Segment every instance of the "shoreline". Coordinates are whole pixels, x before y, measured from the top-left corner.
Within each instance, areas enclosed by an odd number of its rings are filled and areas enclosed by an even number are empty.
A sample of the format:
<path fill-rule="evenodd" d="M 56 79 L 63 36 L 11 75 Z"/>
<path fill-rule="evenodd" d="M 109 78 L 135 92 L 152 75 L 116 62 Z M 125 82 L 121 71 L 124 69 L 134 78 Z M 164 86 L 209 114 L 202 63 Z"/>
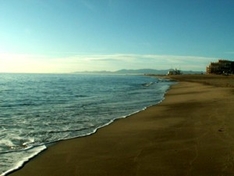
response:
<path fill-rule="evenodd" d="M 194 82 L 184 82 L 180 80 L 180 84 L 172 85 L 165 96 L 166 98 L 159 104 L 149 107 L 145 110 L 127 117 L 116 120 L 109 125 L 99 129 L 97 132 L 89 136 L 63 141 L 51 146 L 46 150 L 31 160 L 21 169 L 14 172 L 9 175 L 71 175 L 171 175 L 184 175 L 188 174 L 203 175 L 217 175 L 229 173 L 234 173 L 233 169 L 228 162 L 234 155 L 232 151 L 234 147 L 230 139 L 234 136 L 234 130 L 232 126 L 234 123 L 231 118 L 234 113 L 233 106 L 233 89 L 224 87 L 215 87 Z M 225 106 L 222 104 L 225 99 Z"/>
<path fill-rule="evenodd" d="M 45 146 L 45 148 L 40 151 L 35 155 L 26 159 L 26 160 L 18 162 L 22 164 L 20 164 L 14 168 L 10 169 L 3 173 L 2 174 L 1 176 L 5 175 L 9 175 L 20 170 L 29 162 L 35 158 L 43 152 L 47 150 L 49 146 L 50 147 L 55 145 L 58 143 L 70 140 L 72 140 L 87 137 L 88 137 L 95 134 L 97 131 L 105 127 L 110 125 L 115 122 L 122 119 L 128 118 L 134 115 L 135 114 L 142 112 L 140 111 L 144 111 L 148 108 L 152 106 L 158 105 L 159 104 L 165 99 L 165 95 L 172 85 L 174 85 L 174 83 L 170 83 L 172 84 L 166 89 L 164 94 L 161 100 L 152 105 L 146 106 L 141 109 L 135 111 L 126 115 L 120 116 L 117 118 L 113 119 L 106 123 L 98 127 L 91 132 L 83 135 L 71 138 L 65 139 L 60 140 L 52 142 L 45 144 L 42 146 L 41 147 Z"/>
<path fill-rule="evenodd" d="M 25 126 L 18 134 L 13 131 L 14 127 L 7 126 L 8 130 L 4 131 L 2 135 L 8 137 L 12 131 L 12 136 L 15 136 L 15 140 L 6 138 L 6 142 L 3 140 L 3 151 L 0 163 L 1 163 L 0 174 L 1 175 L 17 170 L 26 162 L 30 159 L 36 157 L 41 151 L 40 145 L 46 145 L 68 139 L 86 136 L 95 132 L 99 128 L 107 125 L 112 122 L 114 118 L 123 118 L 144 109 L 152 104 L 156 104 L 163 98 L 166 91 L 172 83 L 141 75 L 131 76 L 133 75 L 116 76 L 104 75 L 98 76 L 84 75 L 80 77 L 70 75 L 66 78 L 61 75 L 62 82 L 55 82 L 62 85 L 57 88 L 50 87 L 49 82 L 44 91 L 38 91 L 29 88 L 35 84 L 25 84 L 25 89 L 33 90 L 33 97 L 30 97 L 30 102 L 24 99 L 23 93 L 20 102 L 14 111 L 9 111 L 10 114 L 14 114 L 20 111 L 19 118 L 15 123 L 24 122 L 19 126 Z M 57 90 L 59 96 L 52 98 L 53 94 L 47 96 L 43 92 L 51 92 Z M 80 82 L 84 81 L 79 88 L 74 87 L 75 82 Z M 8 103 L 5 102 L 6 111 L 3 115 L 9 112 Z M 71 84 L 70 88 L 65 87 L 64 81 Z M 33 127 L 36 123 L 29 124 L 29 121 L 38 122 L 38 126 Z M 32 75 L 25 75 L 25 79 L 29 78 L 30 81 Z M 48 74 L 45 79 L 53 79 Z M 14 99 L 12 95 L 6 93 L 6 97 L 12 96 L 13 101 Z M 98 82 L 93 87 L 93 80 Z M 28 111 L 25 114 L 21 109 L 25 109 Z M 18 74 L 11 78 L 21 77 Z M 45 98 L 51 101 L 44 102 Z M 84 87 L 89 87 L 88 92 Z M 54 122 L 49 119 L 57 119 Z M 42 77 L 34 75 L 33 77 Z M 39 85 L 39 82 L 34 83 Z M 25 93 L 29 94 L 27 90 Z"/>

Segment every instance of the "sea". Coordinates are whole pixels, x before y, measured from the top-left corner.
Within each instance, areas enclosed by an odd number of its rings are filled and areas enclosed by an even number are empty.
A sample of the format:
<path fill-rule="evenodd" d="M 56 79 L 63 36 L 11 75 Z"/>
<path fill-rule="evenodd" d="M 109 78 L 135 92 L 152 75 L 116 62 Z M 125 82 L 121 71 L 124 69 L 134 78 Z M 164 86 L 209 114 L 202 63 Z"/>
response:
<path fill-rule="evenodd" d="M 86 136 L 94 133 L 99 129 L 111 123 L 116 119 L 125 118 L 133 114 L 144 110 L 148 107 L 160 103 L 164 98 L 166 92 L 174 82 L 166 79 L 159 79 L 155 77 L 136 75 L 112 75 L 90 74 L 6 74 L 2 73 L 0 76 L 0 175 L 2 176 L 20 168 L 26 162 L 37 155 L 44 150 L 50 145 L 62 140 Z"/>

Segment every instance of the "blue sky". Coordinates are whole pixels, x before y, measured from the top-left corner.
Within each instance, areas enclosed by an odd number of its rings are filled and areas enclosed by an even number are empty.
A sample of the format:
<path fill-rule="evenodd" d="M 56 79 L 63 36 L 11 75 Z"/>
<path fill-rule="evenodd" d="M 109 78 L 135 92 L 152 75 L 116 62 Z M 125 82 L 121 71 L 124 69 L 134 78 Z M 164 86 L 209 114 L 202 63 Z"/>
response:
<path fill-rule="evenodd" d="M 58 73 L 67 73 L 76 71 L 107 70 L 114 71 L 120 69 L 136 69 L 145 68 L 162 69 L 179 68 L 183 70 L 195 70 L 204 71 L 209 62 L 224 59 L 234 60 L 234 25 L 233 21 L 234 13 L 234 0 L 193 0 L 0 0 L 0 72 L 35 72 Z"/>

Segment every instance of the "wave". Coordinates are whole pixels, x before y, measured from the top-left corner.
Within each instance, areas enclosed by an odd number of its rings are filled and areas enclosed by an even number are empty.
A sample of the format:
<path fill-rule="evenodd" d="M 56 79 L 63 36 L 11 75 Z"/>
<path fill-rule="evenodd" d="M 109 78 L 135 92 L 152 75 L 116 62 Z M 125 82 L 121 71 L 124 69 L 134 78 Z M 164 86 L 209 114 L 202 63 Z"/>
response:
<path fill-rule="evenodd" d="M 5 175 L 10 173 L 20 168 L 27 162 L 32 158 L 34 157 L 46 149 L 46 146 L 44 145 L 36 147 L 33 148 L 30 148 L 24 151 L 25 152 L 29 155 L 23 155 L 25 157 L 22 157 L 22 154 L 21 152 L 14 152 L 14 155 L 9 155 L 12 153 L 6 153 L 1 156 L 1 159 L 4 160 L 4 159 L 8 160 L 9 163 L 9 160 L 13 160 L 13 162 L 15 158 L 21 158 L 21 160 L 14 164 L 11 168 L 6 171 L 2 173 L 1 172 L 1 176 L 5 176 Z M 11 157 L 14 156 L 14 158 Z M 4 163 L 3 164 L 4 166 Z"/>
<path fill-rule="evenodd" d="M 4 108 L 4 118 L 0 118 L 0 123 L 4 124 L 4 129 L 2 129 L 5 135 L 11 134 L 6 130 L 12 130 L 12 135 L 6 136 L 12 144 L 7 146 L 13 146 L 12 151 L 6 148 L 1 151 L 1 155 L 0 162 L 6 164 L 0 168 L 0 172 L 5 174 L 17 169 L 31 158 L 37 155 L 48 146 L 59 141 L 87 136 L 95 133 L 99 129 L 113 123 L 116 119 L 126 118 L 151 106 L 160 103 L 164 98 L 164 94 L 171 84 L 154 78 L 142 77 L 122 77 L 95 77 L 95 82 L 93 77 L 89 76 L 84 80 L 74 77 L 66 83 L 67 79 L 58 82 L 54 82 L 52 88 L 46 85 L 44 90 L 38 90 L 39 94 L 36 92 L 33 93 L 33 98 L 38 97 L 34 102 L 38 107 L 28 107 L 23 105 L 20 109 L 15 109 L 7 110 Z M 47 83 L 55 81 L 53 79 Z M 9 157 L 13 161 L 9 162 Z M 14 101 L 10 103 L 17 104 Z M 21 102 L 22 104 L 30 102 Z M 62 90 L 58 90 L 60 86 Z M 62 87 L 64 86 L 71 86 L 69 87 Z M 42 95 L 40 91 L 44 93 Z M 32 92 L 30 92 L 29 98 Z M 14 98 L 9 97 L 13 100 Z M 51 88 L 51 90 L 46 89 Z"/>

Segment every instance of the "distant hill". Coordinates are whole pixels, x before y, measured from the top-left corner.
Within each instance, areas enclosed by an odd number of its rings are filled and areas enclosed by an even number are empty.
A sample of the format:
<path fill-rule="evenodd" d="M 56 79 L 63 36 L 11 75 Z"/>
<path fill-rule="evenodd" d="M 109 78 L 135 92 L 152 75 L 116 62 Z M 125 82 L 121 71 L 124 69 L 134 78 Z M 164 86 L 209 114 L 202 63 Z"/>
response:
<path fill-rule="evenodd" d="M 120 69 L 122 70 L 114 71 L 88 71 L 80 72 L 76 72 L 74 73 L 90 74 L 132 74 L 136 75 L 151 74 L 160 75 L 164 75 L 168 73 L 169 69 L 165 70 L 149 69 Z M 182 71 L 182 74 L 200 74 L 203 72 L 199 71 Z"/>
<path fill-rule="evenodd" d="M 117 71 L 114 73 L 125 74 L 165 74 L 169 71 L 168 70 L 164 70 L 148 69 L 139 69 L 135 70 L 131 69 L 122 69 Z"/>

